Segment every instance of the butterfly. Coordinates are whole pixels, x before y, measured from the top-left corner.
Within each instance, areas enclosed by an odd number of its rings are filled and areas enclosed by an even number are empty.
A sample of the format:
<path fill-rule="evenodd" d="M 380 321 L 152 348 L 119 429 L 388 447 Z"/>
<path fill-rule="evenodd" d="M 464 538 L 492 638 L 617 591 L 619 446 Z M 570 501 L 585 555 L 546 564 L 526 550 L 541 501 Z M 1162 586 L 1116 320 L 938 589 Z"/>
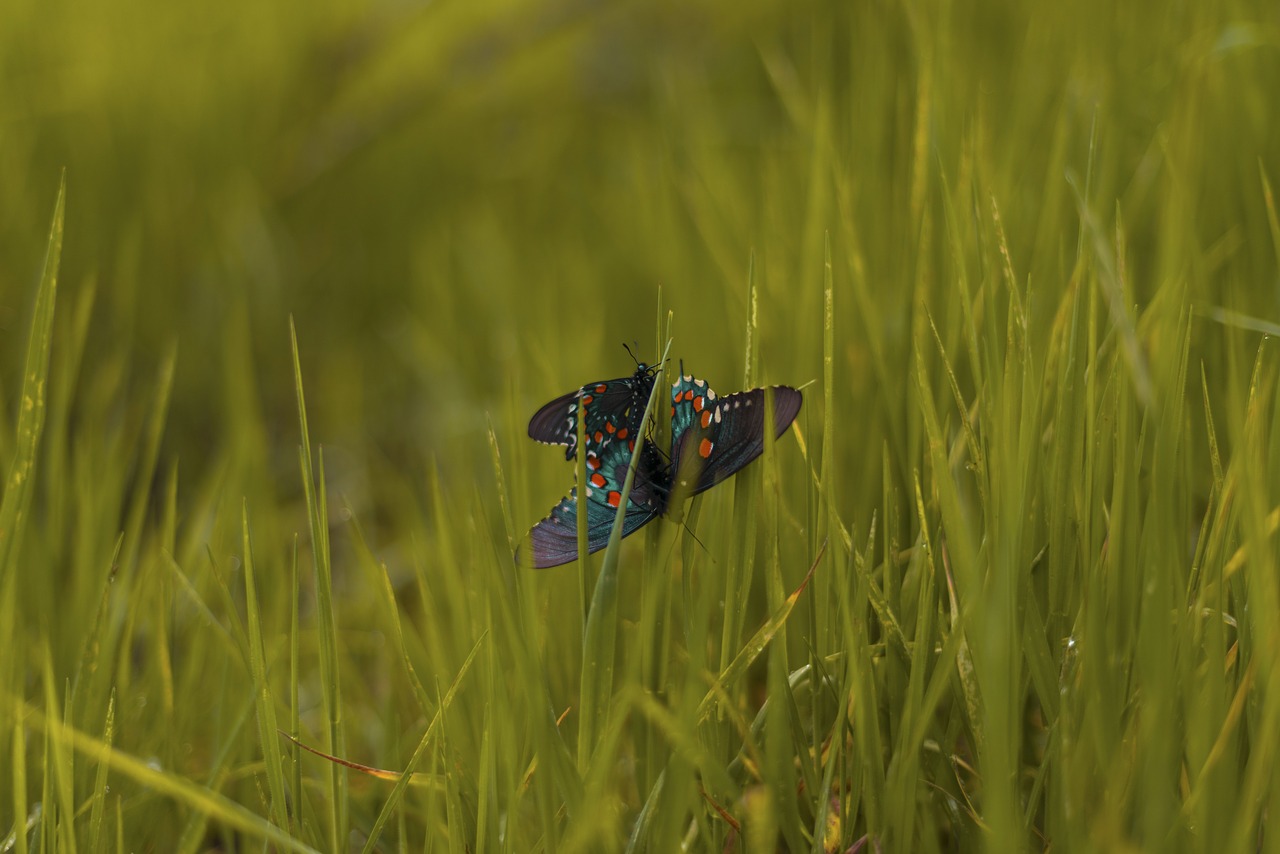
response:
<path fill-rule="evenodd" d="M 622 532 L 624 538 L 667 511 L 673 502 L 704 492 L 740 470 L 763 453 L 767 394 L 772 396 L 774 438 L 780 437 L 799 413 L 803 397 L 798 390 L 785 386 L 753 389 L 719 398 L 705 381 L 682 372 L 670 391 L 671 446 L 666 456 L 646 440 L 625 509 Z M 567 445 L 566 460 L 576 457 L 577 418 L 584 418 L 586 465 L 589 473 L 586 494 L 588 554 L 604 548 L 610 536 L 637 435 L 644 427 L 641 420 L 658 371 L 641 362 L 632 376 L 588 384 L 543 406 L 530 420 L 529 435 L 540 442 Z M 517 561 L 541 568 L 556 566 L 577 559 L 577 487 L 531 530 L 517 553 Z"/>

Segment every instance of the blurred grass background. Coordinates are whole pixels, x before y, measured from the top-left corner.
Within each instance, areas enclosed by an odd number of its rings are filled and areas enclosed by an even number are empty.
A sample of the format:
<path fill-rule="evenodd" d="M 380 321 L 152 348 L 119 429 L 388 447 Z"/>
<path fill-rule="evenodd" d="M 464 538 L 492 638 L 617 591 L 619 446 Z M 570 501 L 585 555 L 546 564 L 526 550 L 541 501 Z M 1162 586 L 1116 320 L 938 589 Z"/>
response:
<path fill-rule="evenodd" d="M 432 786 L 407 796 L 378 843 L 469 850 L 666 850 L 683 837 L 694 850 L 846 849 L 865 834 L 893 849 L 1254 849 L 1280 796 L 1274 772 L 1280 716 L 1274 507 L 1280 502 L 1274 333 L 1280 320 L 1280 233 L 1270 187 L 1280 172 L 1280 13 L 1272 3 L 692 3 L 80 4 L 10 0 L 0 27 L 0 398 L 10 426 L 24 409 L 23 368 L 61 170 L 68 189 L 43 431 L 31 495 L 1 587 L 0 831 L 6 848 L 240 849 L 276 826 L 316 849 L 363 845 L 391 787 L 288 752 L 245 720 L 267 718 L 254 673 L 261 664 L 281 727 L 357 761 L 399 770 L 427 732 Z M 521 576 L 507 562 L 514 541 L 568 489 L 570 467 L 524 437 L 524 420 L 543 402 L 585 382 L 630 373 L 621 341 L 653 359 L 670 310 L 673 355 L 724 393 L 761 381 L 808 385 L 799 427 L 761 467 L 694 504 L 699 547 L 668 526 L 622 551 L 621 676 L 597 763 L 561 747 L 551 717 L 577 705 L 582 619 L 574 570 Z M 709 683 L 823 554 L 814 581 L 751 674 L 734 681 L 713 723 L 695 712 Z M 328 507 L 307 507 L 287 320 L 295 320 L 311 441 L 323 446 Z M 312 571 L 331 530 L 335 630 Z M 478 655 L 438 731 L 427 727 L 472 649 Z M 106 741 L 180 787 L 96 756 Z M 19 429 L 0 429 L 2 459 L 23 461 Z M 246 595 L 246 527 L 254 542 L 257 600 Z M 765 691 L 791 711 L 757 718 Z M 740 836 L 707 800 L 754 826 Z M 338 676 L 322 661 L 336 630 Z"/>

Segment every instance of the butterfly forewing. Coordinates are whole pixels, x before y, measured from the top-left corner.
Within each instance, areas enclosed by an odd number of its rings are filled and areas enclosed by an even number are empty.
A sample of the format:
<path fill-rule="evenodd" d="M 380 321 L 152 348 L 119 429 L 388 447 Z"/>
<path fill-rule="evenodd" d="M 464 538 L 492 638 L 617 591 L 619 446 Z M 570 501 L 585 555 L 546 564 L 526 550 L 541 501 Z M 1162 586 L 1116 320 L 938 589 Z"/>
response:
<path fill-rule="evenodd" d="M 588 448 L 620 438 L 625 439 L 636 434 L 654 379 L 654 371 L 645 364 L 640 364 L 633 376 L 591 383 L 557 398 L 541 407 L 529 422 L 528 435 L 539 442 L 567 446 L 565 454 L 567 460 L 576 458 L 577 422 L 580 412 L 584 414 L 584 426 L 588 439 Z"/>

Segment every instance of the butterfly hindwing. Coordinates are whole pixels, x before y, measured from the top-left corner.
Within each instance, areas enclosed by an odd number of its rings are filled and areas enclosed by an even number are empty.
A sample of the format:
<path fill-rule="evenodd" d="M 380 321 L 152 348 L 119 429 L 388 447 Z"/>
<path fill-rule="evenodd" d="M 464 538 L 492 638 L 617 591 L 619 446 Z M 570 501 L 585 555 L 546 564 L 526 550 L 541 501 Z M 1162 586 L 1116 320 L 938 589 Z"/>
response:
<path fill-rule="evenodd" d="M 634 445 L 634 438 L 596 443 L 588 436 L 586 501 L 588 553 L 594 553 L 607 545 L 619 504 Z M 522 546 L 517 559 L 539 568 L 551 567 L 575 560 L 578 555 L 577 533 L 578 503 L 576 487 L 568 497 L 560 501 L 547 517 L 534 526 L 527 539 L 528 556 L 524 554 L 526 547 Z M 666 467 L 654 447 L 648 443 L 641 449 L 641 458 L 627 503 L 621 536 L 626 537 L 661 514 L 665 506 L 666 490 L 662 482 Z"/>
<path fill-rule="evenodd" d="M 672 386 L 672 488 L 685 496 L 691 496 L 706 490 L 731 476 L 761 455 L 764 447 L 764 424 L 767 408 L 765 396 L 767 391 L 772 397 L 774 438 L 781 436 L 798 414 L 802 401 L 801 392 L 786 386 L 753 389 L 719 398 L 703 380 L 685 374 Z"/>
<path fill-rule="evenodd" d="M 526 541 L 517 554 L 517 560 L 522 563 L 527 561 L 537 568 L 547 568 L 570 562 L 578 558 L 577 523 L 578 504 L 576 488 L 553 508 L 550 515 L 532 528 Z M 587 514 L 588 553 L 599 551 L 607 545 L 615 517 L 616 508 L 589 497 L 585 503 Z M 628 501 L 622 534 L 626 537 L 656 517 L 659 511 L 651 506 L 641 506 Z"/>

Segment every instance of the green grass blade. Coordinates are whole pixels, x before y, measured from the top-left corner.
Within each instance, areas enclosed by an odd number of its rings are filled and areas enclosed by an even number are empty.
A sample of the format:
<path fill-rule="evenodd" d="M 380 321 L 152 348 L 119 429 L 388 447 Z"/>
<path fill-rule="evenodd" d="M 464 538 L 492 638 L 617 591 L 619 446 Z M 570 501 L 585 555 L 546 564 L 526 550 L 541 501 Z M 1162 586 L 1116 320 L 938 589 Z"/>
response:
<path fill-rule="evenodd" d="M 590 564 L 588 560 L 588 514 L 586 502 L 587 468 L 587 453 L 579 452 L 575 459 L 576 508 L 576 529 L 578 549 L 577 573 L 580 605 L 579 620 L 585 640 L 585 628 L 590 606 L 589 591 L 593 589 L 590 577 Z M 576 449 L 587 449 L 586 441 L 585 413 L 580 410 L 576 419 Z"/>
<path fill-rule="evenodd" d="M 4 486 L 4 495 L 0 505 L 0 570 L 6 578 L 10 575 L 24 518 L 29 506 L 34 485 L 34 471 L 45 415 L 48 372 L 58 275 L 62 248 L 66 185 L 65 173 L 59 186 L 41 279 L 36 294 L 23 378 L 16 432 L 17 443 Z"/>
<path fill-rule="evenodd" d="M 341 756 L 347 752 L 340 681 L 337 634 L 332 583 L 332 573 L 323 453 L 319 454 L 318 466 L 313 464 L 297 336 L 291 319 L 290 333 L 301 440 L 299 450 L 302 480 L 305 492 L 312 547 L 319 625 L 320 676 L 326 719 L 324 746 L 327 752 Z M 330 846 L 335 851 L 345 846 L 348 823 L 347 773 L 338 765 L 329 764 L 328 799 L 326 815 Z"/>
<path fill-rule="evenodd" d="M 103 824 L 106 812 L 106 798 L 109 790 L 108 783 L 108 765 L 100 762 L 96 773 L 93 791 L 91 796 L 90 829 L 90 850 L 100 851 L 105 849 L 105 840 L 103 836 Z M 104 745 L 110 749 L 115 736 L 115 697 L 114 692 L 109 701 L 102 740 Z"/>
<path fill-rule="evenodd" d="M 289 827 L 282 758 L 277 732 L 276 705 L 270 688 L 266 653 L 263 636 L 248 512 L 248 504 L 246 500 L 242 506 L 243 562 L 245 577 L 246 611 L 249 640 L 248 657 L 253 683 L 259 734 L 259 742 L 265 763 L 270 800 L 269 809 L 271 819 L 283 830 Z"/>
<path fill-rule="evenodd" d="M 298 554 L 299 536 L 295 533 L 292 540 L 290 567 L 290 630 L 289 634 L 290 648 L 290 734 L 295 740 L 301 736 L 301 713 L 299 700 L 300 688 L 300 607 L 301 593 Z M 290 756 L 292 772 L 290 790 L 293 794 L 295 826 L 304 826 L 306 819 L 303 808 L 306 801 L 302 780 L 302 767 L 300 749 L 294 744 L 290 749 Z"/>
<path fill-rule="evenodd" d="M 1274 195 L 1265 164 L 1260 157 L 1259 162 L 1260 181 L 1262 185 L 1263 197 L 1266 210 L 1268 229 L 1272 244 L 1272 248 L 1277 265 L 1280 266 L 1280 214 L 1278 214 Z"/>
<path fill-rule="evenodd" d="M 11 835 L 3 841 L 3 847 L 7 848 L 12 838 L 13 850 L 18 854 L 28 854 L 28 835 L 35 823 L 28 818 L 27 796 L 26 745 L 26 734 L 20 719 L 15 718 L 12 737 L 12 764 L 11 771 L 13 783 L 13 821 Z"/>
<path fill-rule="evenodd" d="M 629 497 L 645 441 L 643 430 L 638 436 L 626 478 L 621 491 L 621 498 L 594 592 L 585 630 L 579 707 L 578 765 L 583 774 L 589 765 L 602 719 L 613 691 L 613 672 L 617 629 L 617 579 L 621 534 Z M 665 383 L 655 381 L 641 423 L 647 423 Z M 660 377 L 671 346 L 669 341 L 657 368 Z"/>
<path fill-rule="evenodd" d="M 58 851 L 73 854 L 78 849 L 74 823 L 75 809 L 74 787 L 76 760 L 75 753 L 56 736 L 57 730 L 55 726 L 48 744 L 49 751 L 45 766 L 46 784 L 43 807 L 46 818 L 45 844 L 52 840 Z M 49 721 L 56 721 L 61 714 L 61 726 L 70 726 L 70 712 L 65 696 L 60 713 L 52 659 L 49 649 L 45 649 L 43 659 L 45 708 L 49 709 Z"/>

